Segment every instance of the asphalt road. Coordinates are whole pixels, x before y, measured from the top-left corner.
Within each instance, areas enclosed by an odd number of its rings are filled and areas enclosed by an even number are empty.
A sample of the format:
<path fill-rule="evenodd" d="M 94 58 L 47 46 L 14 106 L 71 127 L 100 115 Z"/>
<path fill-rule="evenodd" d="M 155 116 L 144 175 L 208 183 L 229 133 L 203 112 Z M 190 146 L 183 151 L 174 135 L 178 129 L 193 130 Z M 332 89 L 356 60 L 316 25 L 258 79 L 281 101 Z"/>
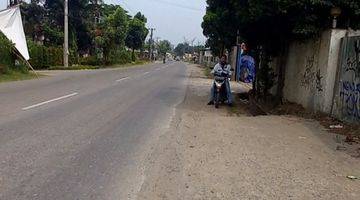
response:
<path fill-rule="evenodd" d="M 167 128 L 174 113 L 175 107 L 184 99 L 186 87 L 186 66 L 182 63 L 177 62 L 164 64 L 153 64 L 135 68 L 69 72 L 60 72 L 55 75 L 36 80 L 0 84 L 0 199 L 4 200 L 29 199 L 53 200 L 60 199 L 112 199 L 134 199 L 144 180 L 144 171 L 146 163 L 146 156 L 156 144 L 157 139 Z"/>

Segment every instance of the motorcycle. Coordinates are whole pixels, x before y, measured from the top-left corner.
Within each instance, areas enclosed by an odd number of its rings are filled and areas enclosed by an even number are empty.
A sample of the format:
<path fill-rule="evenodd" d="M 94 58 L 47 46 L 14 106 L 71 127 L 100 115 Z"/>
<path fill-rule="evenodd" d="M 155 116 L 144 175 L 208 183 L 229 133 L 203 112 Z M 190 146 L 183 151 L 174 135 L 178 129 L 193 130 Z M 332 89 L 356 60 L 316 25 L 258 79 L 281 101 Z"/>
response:
<path fill-rule="evenodd" d="M 221 72 L 223 73 L 215 73 L 214 75 L 215 93 L 215 97 L 214 102 L 215 108 L 219 108 L 220 102 L 223 103 L 227 100 L 228 100 L 227 97 L 226 82 L 230 77 L 227 73 Z"/>

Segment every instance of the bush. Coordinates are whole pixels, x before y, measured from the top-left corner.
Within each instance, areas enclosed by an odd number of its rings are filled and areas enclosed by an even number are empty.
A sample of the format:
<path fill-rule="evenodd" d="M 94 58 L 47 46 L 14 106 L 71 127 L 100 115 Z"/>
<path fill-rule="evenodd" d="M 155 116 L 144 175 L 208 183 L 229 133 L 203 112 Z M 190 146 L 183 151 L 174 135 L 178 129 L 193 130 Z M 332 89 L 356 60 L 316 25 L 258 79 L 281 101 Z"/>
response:
<path fill-rule="evenodd" d="M 111 51 L 108 60 L 107 59 L 106 64 L 110 65 L 117 64 L 122 64 L 131 63 L 132 61 L 132 57 L 131 52 L 124 50 L 126 49 L 120 49 L 122 50 L 117 50 Z"/>
<path fill-rule="evenodd" d="M 34 42 L 30 40 L 28 40 L 28 45 L 30 57 L 29 61 L 34 68 L 37 69 L 46 69 L 52 66 L 55 66 L 62 65 L 63 61 L 63 51 L 61 47 L 48 47 L 41 45 L 37 44 Z"/>
<path fill-rule="evenodd" d="M 82 65 L 87 65 L 94 66 L 101 65 L 102 63 L 102 61 L 95 56 L 90 56 L 88 57 L 83 57 L 79 58 L 79 64 Z"/>
<path fill-rule="evenodd" d="M 31 40 L 28 40 L 28 45 L 30 57 L 29 63 L 36 69 L 48 69 L 54 66 L 63 66 L 63 51 L 62 47 L 48 47 L 43 45 L 37 44 Z M 133 61 L 132 57 L 132 53 L 124 49 L 118 49 L 116 50 L 112 50 L 109 54 L 105 61 L 94 56 L 84 57 L 78 57 L 75 50 L 70 50 L 69 61 L 71 66 L 77 64 L 91 66 L 96 66 L 104 64 L 108 65 L 121 64 L 125 64 L 130 63 Z M 135 54 L 135 60 L 137 57 Z"/>
<path fill-rule="evenodd" d="M 28 45 L 30 57 L 29 61 L 34 68 L 37 69 L 47 69 L 51 67 L 52 66 L 62 66 L 63 64 L 63 48 L 61 47 L 56 47 L 52 46 L 48 47 L 43 45 L 37 44 L 33 41 L 32 40 L 28 40 Z M 69 61 L 70 65 L 74 64 L 78 64 L 78 58 L 76 53 L 74 50 L 70 50 Z"/>
<path fill-rule="evenodd" d="M 0 73 L 6 73 L 9 69 L 10 68 L 14 67 L 14 63 L 15 61 L 14 57 L 12 53 L 12 48 L 13 46 L 11 42 L 1 33 L 0 34 Z"/>

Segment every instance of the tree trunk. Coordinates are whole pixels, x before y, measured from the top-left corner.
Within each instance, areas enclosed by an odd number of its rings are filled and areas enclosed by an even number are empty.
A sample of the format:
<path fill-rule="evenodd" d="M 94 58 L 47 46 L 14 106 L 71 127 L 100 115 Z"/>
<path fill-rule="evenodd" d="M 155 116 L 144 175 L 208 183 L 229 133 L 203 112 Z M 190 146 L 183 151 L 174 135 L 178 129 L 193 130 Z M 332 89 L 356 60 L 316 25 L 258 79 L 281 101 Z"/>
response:
<path fill-rule="evenodd" d="M 283 104 L 283 90 L 285 83 L 285 79 L 286 65 L 288 54 L 289 46 L 288 42 L 284 42 L 281 46 L 281 50 L 280 63 L 278 69 L 278 81 L 276 99 L 276 103 L 279 104 Z"/>
<path fill-rule="evenodd" d="M 132 48 L 132 60 L 134 63 L 136 59 L 135 56 L 135 50 L 136 49 Z"/>
<path fill-rule="evenodd" d="M 252 83 L 253 88 L 252 95 L 254 95 L 254 97 L 258 97 L 259 95 L 258 90 L 259 92 L 259 79 L 258 75 L 259 77 L 259 72 L 260 66 L 263 61 L 262 54 L 262 48 L 258 48 L 257 52 L 256 50 L 256 55 L 254 55 L 254 58 L 258 58 L 258 60 L 259 61 L 255 62 L 255 80 L 253 80 L 253 85 Z"/>

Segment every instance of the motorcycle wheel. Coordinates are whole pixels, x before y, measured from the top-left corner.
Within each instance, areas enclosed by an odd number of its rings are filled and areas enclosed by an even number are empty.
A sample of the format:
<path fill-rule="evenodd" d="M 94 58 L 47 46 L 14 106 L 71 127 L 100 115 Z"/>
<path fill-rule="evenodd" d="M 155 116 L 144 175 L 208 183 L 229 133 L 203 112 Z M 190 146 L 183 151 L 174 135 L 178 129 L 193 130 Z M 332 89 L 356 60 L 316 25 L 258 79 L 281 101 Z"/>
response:
<path fill-rule="evenodd" d="M 215 102 L 215 108 L 219 108 L 220 96 L 220 92 L 218 92 L 216 93 Z"/>

